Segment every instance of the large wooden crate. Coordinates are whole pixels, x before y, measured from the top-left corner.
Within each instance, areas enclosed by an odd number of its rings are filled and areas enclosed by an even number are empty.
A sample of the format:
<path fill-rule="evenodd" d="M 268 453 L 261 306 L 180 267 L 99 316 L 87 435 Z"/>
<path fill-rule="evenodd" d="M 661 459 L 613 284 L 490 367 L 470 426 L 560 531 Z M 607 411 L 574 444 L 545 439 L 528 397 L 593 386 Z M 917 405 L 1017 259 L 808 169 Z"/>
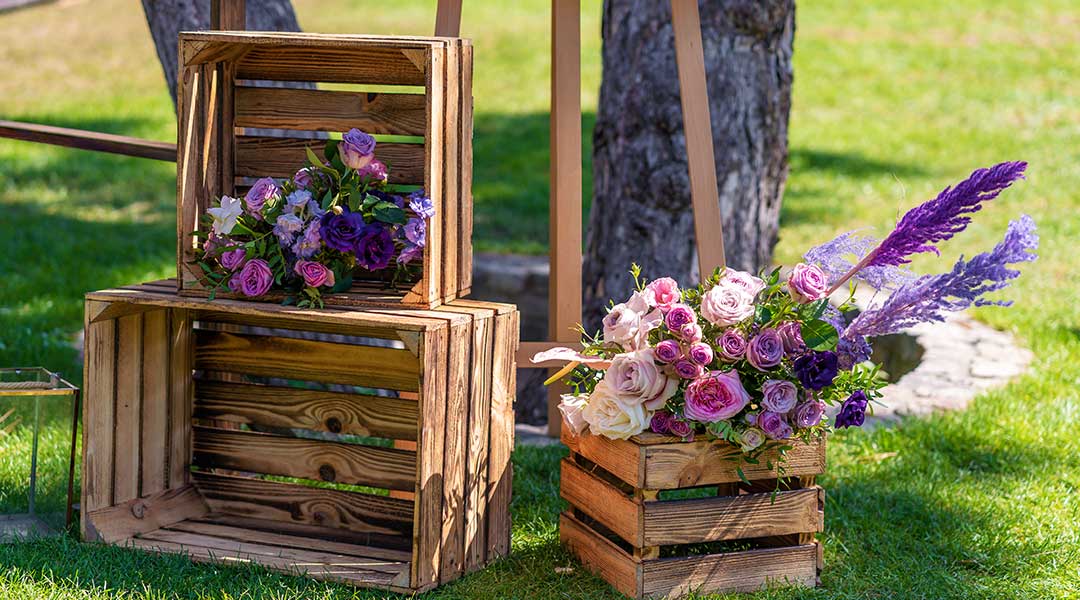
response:
<path fill-rule="evenodd" d="M 684 442 L 677 438 L 647 433 L 622 441 L 592 435 L 574 436 L 564 429 L 562 439 L 572 452 L 561 464 L 561 495 L 571 506 L 560 517 L 561 542 L 590 569 L 626 595 L 636 598 L 676 597 L 687 594 L 756 590 L 770 583 L 792 583 L 815 586 L 822 562 L 821 547 L 813 535 L 823 529 L 824 493 L 813 481 L 825 467 L 824 440 L 811 445 L 796 443 L 788 455 L 780 490 L 773 498 L 776 487 L 775 454 L 762 456 L 759 465 L 741 465 L 749 484 L 738 476 L 737 448 L 719 441 Z"/>
<path fill-rule="evenodd" d="M 391 167 L 390 184 L 403 191 L 423 187 L 431 197 L 437 212 L 428 224 L 427 240 L 418 277 L 388 288 L 389 273 L 370 273 L 358 268 L 349 292 L 323 295 L 327 305 L 432 307 L 470 293 L 472 264 L 472 145 L 472 45 L 467 39 L 453 38 L 397 37 L 249 32 L 181 33 L 179 54 L 178 199 L 178 281 L 181 294 L 206 296 L 199 268 L 191 263 L 200 217 L 219 195 L 243 195 L 256 177 L 289 178 L 306 163 L 306 147 L 322 157 L 325 132 L 342 132 L 356 127 L 377 137 L 376 157 Z M 282 88 L 283 82 L 314 82 L 320 89 Z M 283 295 L 270 293 L 262 299 L 279 303 Z M 218 297 L 229 296 L 228 290 L 219 290 Z"/>
<path fill-rule="evenodd" d="M 459 300 L 435 309 L 306 310 L 267 304 L 177 296 L 173 280 L 87 294 L 82 529 L 85 539 L 158 551 L 189 554 L 195 560 L 259 563 L 271 569 L 398 591 L 426 590 L 509 553 L 513 395 L 518 314 L 511 305 Z M 312 332 L 336 334 L 332 341 L 314 340 Z"/>

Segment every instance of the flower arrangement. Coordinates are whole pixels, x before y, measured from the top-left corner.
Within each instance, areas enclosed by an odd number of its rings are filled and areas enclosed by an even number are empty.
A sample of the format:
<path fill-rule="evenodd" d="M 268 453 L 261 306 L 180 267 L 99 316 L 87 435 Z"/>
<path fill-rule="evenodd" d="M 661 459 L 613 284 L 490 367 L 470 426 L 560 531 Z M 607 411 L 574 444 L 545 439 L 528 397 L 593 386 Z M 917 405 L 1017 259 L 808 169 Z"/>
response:
<path fill-rule="evenodd" d="M 322 291 L 339 292 L 350 288 L 356 267 L 375 273 L 394 268 L 391 284 L 409 275 L 412 263 L 423 254 L 428 219 L 435 215 L 433 204 L 423 191 L 413 191 L 407 198 L 389 193 L 387 186 L 389 167 L 374 157 L 376 139 L 357 129 L 352 129 L 339 140 L 328 140 L 325 149 L 326 161 L 322 161 L 308 148 L 308 164 L 288 180 L 258 179 L 242 199 L 223 196 L 202 216 L 204 230 L 195 234 L 205 239 L 193 260 L 201 269 L 211 297 L 222 288 L 254 299 L 274 290 L 286 292 L 285 302 L 305 306 L 322 306 Z"/>
<path fill-rule="evenodd" d="M 810 250 L 783 280 L 780 268 L 757 276 L 733 269 L 718 269 L 698 287 L 684 290 L 671 277 L 645 281 L 635 264 L 630 271 L 637 285 L 630 298 L 607 309 L 602 331 L 590 336 L 582 331 L 584 350 L 557 348 L 533 356 L 534 363 L 560 359 L 568 364 L 548 382 L 564 377 L 574 392 L 562 396 L 560 408 L 568 426 L 576 435 L 585 432 L 622 440 L 649 430 L 690 440 L 702 435 L 736 444 L 750 463 L 767 448 L 778 448 L 782 458 L 792 438 L 810 442 L 830 428 L 826 406 L 840 405 L 832 427 L 861 426 L 871 403 L 881 396 L 880 366 L 869 362 L 872 337 L 898 332 L 917 323 L 943 320 L 943 313 L 986 304 L 1009 305 L 982 296 L 1001 289 L 1020 274 L 1008 265 L 1035 260 L 1038 241 L 1032 219 L 1025 215 L 1010 224 L 1004 240 L 991 251 L 965 261 L 962 256 L 948 273 L 919 276 L 904 268 L 912 254 L 938 251 L 936 245 L 966 228 L 972 214 L 1022 176 L 1027 163 L 1015 162 L 975 171 L 967 180 L 908 212 L 888 237 L 881 241 L 849 232 Z M 855 280 L 889 293 L 852 318 Z M 848 282 L 850 293 L 835 307 L 828 298 Z"/>

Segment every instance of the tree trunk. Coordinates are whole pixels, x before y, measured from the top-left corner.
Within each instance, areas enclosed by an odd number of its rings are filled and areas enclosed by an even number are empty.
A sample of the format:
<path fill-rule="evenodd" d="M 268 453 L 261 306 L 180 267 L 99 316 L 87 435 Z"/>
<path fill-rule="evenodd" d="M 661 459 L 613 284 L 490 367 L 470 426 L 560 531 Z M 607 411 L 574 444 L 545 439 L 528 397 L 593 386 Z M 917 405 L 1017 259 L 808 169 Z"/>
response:
<path fill-rule="evenodd" d="M 603 24 L 603 75 L 594 141 L 594 191 L 584 269 L 586 322 L 596 330 L 609 297 L 619 302 L 630 294 L 633 283 L 627 272 L 632 262 L 640 264 L 648 277 L 670 275 L 686 286 L 699 282 L 685 142 L 669 2 L 653 0 L 605 0 Z M 787 171 L 787 134 L 792 78 L 791 58 L 794 29 L 794 0 L 713 0 L 700 2 L 703 41 L 726 254 L 730 267 L 755 270 L 769 265 L 778 232 L 780 203 Z"/>
<path fill-rule="evenodd" d="M 142 0 L 144 11 L 175 107 L 177 98 L 178 36 L 180 32 L 210 29 L 211 6 L 207 0 Z M 255 31 L 301 31 L 290 0 L 247 0 L 246 5 L 246 19 L 247 29 Z"/>

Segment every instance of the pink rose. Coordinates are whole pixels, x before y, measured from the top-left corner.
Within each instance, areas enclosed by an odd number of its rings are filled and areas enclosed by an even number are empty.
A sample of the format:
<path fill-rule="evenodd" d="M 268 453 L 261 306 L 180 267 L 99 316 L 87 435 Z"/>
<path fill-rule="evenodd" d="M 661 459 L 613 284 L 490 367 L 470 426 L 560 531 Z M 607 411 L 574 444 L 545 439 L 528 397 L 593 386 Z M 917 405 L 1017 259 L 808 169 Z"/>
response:
<path fill-rule="evenodd" d="M 244 248 L 236 248 L 222 253 L 219 260 L 223 267 L 230 271 L 235 271 L 241 266 L 246 256 L 246 252 Z"/>
<path fill-rule="evenodd" d="M 762 405 L 766 410 L 778 413 L 786 413 L 792 410 L 796 405 L 798 398 L 796 386 L 792 382 L 785 380 L 768 380 L 763 383 L 761 390 L 763 395 Z"/>
<path fill-rule="evenodd" d="M 765 282 L 761 279 L 752 275 L 749 273 L 728 268 L 724 273 L 720 283 L 734 286 L 742 289 L 748 293 L 751 297 L 755 297 L 765 286 Z"/>
<path fill-rule="evenodd" d="M 742 385 L 737 371 L 726 372 L 712 371 L 707 376 L 692 381 L 685 390 L 685 404 L 684 413 L 686 418 L 702 422 L 716 422 L 734 417 L 750 403 L 750 397 Z"/>
<path fill-rule="evenodd" d="M 696 323 L 697 317 L 692 308 L 685 304 L 677 303 L 670 306 L 667 311 L 664 318 L 666 326 L 673 332 L 679 332 L 683 326 Z"/>
<path fill-rule="evenodd" d="M 722 359 L 726 362 L 734 362 L 744 357 L 747 343 L 743 335 L 734 329 L 729 329 L 722 334 L 716 341 Z"/>
<path fill-rule="evenodd" d="M 681 292 L 676 281 L 669 277 L 663 277 L 650 282 L 645 288 L 652 296 L 655 306 L 659 307 L 665 313 L 675 304 L 681 302 Z"/>
<path fill-rule="evenodd" d="M 388 170 L 385 164 L 377 159 L 372 159 L 368 164 L 357 170 L 358 176 L 362 179 L 365 177 L 369 178 L 369 181 L 377 181 L 386 182 L 388 178 Z"/>
<path fill-rule="evenodd" d="M 563 416 L 565 422 L 574 435 L 580 435 L 588 426 L 582 414 L 584 408 L 588 401 L 588 396 L 584 394 L 579 395 L 569 394 L 563 394 L 559 405 L 559 409 Z"/>
<path fill-rule="evenodd" d="M 689 360 L 684 358 L 677 361 L 674 365 L 674 371 L 681 379 L 695 379 L 701 377 L 704 373 L 704 367 Z"/>
<path fill-rule="evenodd" d="M 252 259 L 245 264 L 242 269 L 230 279 L 230 289 L 234 289 L 231 284 L 238 279 L 237 288 L 245 295 L 249 297 L 256 297 L 265 294 L 270 288 L 274 279 L 272 272 L 265 260 L 261 259 Z"/>
<path fill-rule="evenodd" d="M 701 314 L 706 320 L 715 325 L 724 327 L 736 324 L 753 315 L 754 311 L 753 296 L 740 286 L 726 283 L 723 281 L 703 294 L 701 301 Z"/>
<path fill-rule="evenodd" d="M 644 348 L 647 344 L 648 333 L 660 325 L 663 318 L 660 311 L 649 306 L 645 297 L 639 292 L 635 292 L 627 302 L 613 306 L 603 320 L 603 335 L 605 343 L 617 343 L 625 350 L 632 351 Z"/>
<path fill-rule="evenodd" d="M 657 360 L 663 363 L 671 363 L 678 359 L 683 354 L 680 345 L 674 340 L 668 339 L 658 343 L 654 349 L 654 354 Z"/>
<path fill-rule="evenodd" d="M 712 362 L 713 358 L 713 351 L 711 346 L 707 344 L 698 342 L 691 345 L 689 349 L 688 355 L 691 361 L 700 365 L 705 366 Z"/>
<path fill-rule="evenodd" d="M 770 411 L 763 411 L 758 417 L 756 423 L 759 428 L 771 439 L 788 439 L 793 433 L 792 429 L 780 414 Z"/>
<path fill-rule="evenodd" d="M 294 272 L 298 275 L 302 277 L 306 285 L 311 287 L 332 286 L 335 284 L 335 278 L 333 272 L 323 264 L 314 261 L 298 260 L 294 267 Z"/>
<path fill-rule="evenodd" d="M 828 277 L 818 266 L 799 262 L 793 269 L 788 280 L 789 293 L 793 300 L 800 303 L 808 303 L 823 298 L 828 290 Z"/>
<path fill-rule="evenodd" d="M 685 342 L 690 343 L 699 342 L 703 336 L 702 328 L 696 323 L 687 323 L 674 332 Z"/>
<path fill-rule="evenodd" d="M 653 348 L 641 350 L 620 354 L 612 358 L 611 365 L 607 370 L 604 379 L 610 386 L 617 399 L 625 404 L 642 404 L 649 410 L 658 410 L 676 393 L 678 386 L 677 380 L 667 377 L 656 365 Z"/>
<path fill-rule="evenodd" d="M 245 203 L 249 213 L 254 217 L 259 220 L 263 219 L 261 212 L 266 202 L 278 195 L 280 190 L 275 182 L 272 178 L 267 177 L 257 180 L 249 190 L 245 196 Z"/>

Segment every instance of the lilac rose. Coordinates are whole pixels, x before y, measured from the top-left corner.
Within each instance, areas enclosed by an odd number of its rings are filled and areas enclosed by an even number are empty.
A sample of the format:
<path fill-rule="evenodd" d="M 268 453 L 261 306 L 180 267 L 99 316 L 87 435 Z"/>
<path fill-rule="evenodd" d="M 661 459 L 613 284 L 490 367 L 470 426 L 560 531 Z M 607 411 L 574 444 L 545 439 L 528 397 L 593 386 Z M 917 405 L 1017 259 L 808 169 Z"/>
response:
<path fill-rule="evenodd" d="M 262 220 L 261 212 L 266 202 L 278 195 L 280 191 L 276 183 L 272 178 L 267 177 L 257 180 L 249 190 L 245 196 L 245 203 L 249 213 L 257 219 Z"/>
<path fill-rule="evenodd" d="M 707 344 L 698 342 L 691 345 L 688 352 L 689 359 L 699 365 L 705 366 L 711 363 L 713 359 L 713 349 Z"/>
<path fill-rule="evenodd" d="M 721 282 L 727 285 L 731 285 L 742 289 L 752 297 L 756 297 L 759 292 L 765 288 L 765 282 L 761 279 L 749 273 L 730 268 L 725 270 Z"/>
<path fill-rule="evenodd" d="M 792 382 L 784 380 L 773 380 L 771 379 L 764 382 L 761 389 L 763 396 L 762 405 L 766 410 L 778 413 L 786 413 L 792 410 L 795 406 L 798 400 L 797 388 Z"/>
<path fill-rule="evenodd" d="M 701 298 L 701 314 L 709 322 L 716 326 L 725 327 L 738 323 L 752 316 L 754 312 L 753 296 L 742 287 L 722 281 L 707 291 Z"/>
<path fill-rule="evenodd" d="M 377 271 L 387 267 L 394 255 L 395 247 L 391 234 L 382 226 L 376 224 L 372 224 L 365 227 L 360 238 L 356 241 L 355 252 L 358 266 L 370 271 Z"/>
<path fill-rule="evenodd" d="M 803 353 L 807 348 L 801 334 L 801 324 L 797 321 L 787 321 L 782 323 L 777 327 L 777 331 L 782 339 L 785 353 L 789 355 L 795 355 Z"/>
<path fill-rule="evenodd" d="M 737 371 L 720 372 L 714 370 L 706 376 L 693 381 L 686 387 L 684 413 L 686 418 L 705 423 L 715 422 L 734 417 L 750 403 L 750 397 L 742 385 Z"/>
<path fill-rule="evenodd" d="M 664 317 L 664 321 L 669 330 L 675 332 L 679 332 L 683 326 L 690 324 L 695 324 L 697 319 L 696 315 L 691 307 L 685 304 L 677 303 L 670 306 Z"/>
<path fill-rule="evenodd" d="M 756 423 L 759 428 L 771 439 L 786 439 L 792 436 L 793 431 L 789 424 L 784 420 L 783 415 L 770 411 L 763 411 L 758 417 Z"/>
<path fill-rule="evenodd" d="M 262 259 L 252 259 L 246 263 L 240 271 L 233 276 L 231 282 L 238 279 L 237 289 L 248 297 L 255 297 L 263 295 L 269 291 L 274 279 L 273 274 L 267 262 Z"/>
<path fill-rule="evenodd" d="M 818 424 L 821 420 L 826 406 L 821 402 L 812 400 L 800 404 L 795 408 L 793 414 L 789 415 L 796 426 L 803 429 L 812 427 Z"/>
<path fill-rule="evenodd" d="M 663 363 L 671 363 L 675 361 L 683 354 L 680 345 L 674 340 L 668 339 L 658 343 L 654 349 L 654 353 L 657 360 Z"/>
<path fill-rule="evenodd" d="M 313 182 L 311 175 L 311 168 L 303 168 L 296 172 L 293 177 L 293 181 L 296 187 L 301 190 L 306 189 L 312 186 Z"/>
<path fill-rule="evenodd" d="M 745 354 L 747 342 L 741 333 L 733 329 L 728 329 L 715 341 L 719 351 L 721 359 L 727 362 L 734 362 L 743 358 Z"/>
<path fill-rule="evenodd" d="M 695 379 L 702 376 L 704 373 L 704 369 L 702 365 L 694 363 L 690 360 L 684 358 L 675 362 L 674 367 L 674 371 L 680 378 L 687 379 Z"/>
<path fill-rule="evenodd" d="M 684 342 L 691 343 L 699 342 L 702 338 L 703 332 L 700 326 L 695 322 L 693 323 L 687 323 L 682 326 L 675 332 Z"/>
<path fill-rule="evenodd" d="M 668 399 L 676 393 L 678 388 L 678 381 L 669 377 L 660 370 L 655 361 L 654 349 L 647 348 L 640 350 L 619 354 L 613 357 L 605 375 L 604 381 L 608 382 L 614 394 L 618 400 L 627 404 L 643 404 L 647 410 L 656 410 L 662 408 Z"/>
<path fill-rule="evenodd" d="M 650 428 L 654 433 L 661 434 L 669 434 L 669 426 L 674 418 L 674 414 L 666 410 L 658 410 L 652 416 L 650 422 Z"/>
<path fill-rule="evenodd" d="M 783 342 L 776 330 L 772 329 L 765 329 L 758 333 L 747 345 L 746 356 L 749 363 L 759 370 L 766 371 L 780 364 L 784 354 Z"/>
<path fill-rule="evenodd" d="M 668 424 L 668 432 L 672 435 L 680 437 L 687 441 L 692 441 L 694 433 L 694 426 L 691 422 L 677 418 L 673 418 Z"/>
<path fill-rule="evenodd" d="M 219 260 L 223 267 L 230 271 L 235 271 L 242 265 L 246 256 L 246 250 L 243 248 L 234 248 L 236 249 L 227 250 L 222 253 Z"/>
<path fill-rule="evenodd" d="M 825 297 L 829 286 L 828 277 L 820 267 L 811 264 L 799 263 L 793 268 L 788 280 L 789 295 L 797 302 L 805 304 Z"/>
<path fill-rule="evenodd" d="M 374 157 L 376 142 L 373 136 L 354 128 L 344 134 L 337 148 L 343 164 L 349 168 L 359 170 L 368 165 Z"/>
<path fill-rule="evenodd" d="M 335 278 L 333 272 L 323 264 L 314 261 L 298 260 L 294 267 L 294 272 L 303 278 L 305 284 L 310 287 L 331 286 L 335 285 Z"/>

